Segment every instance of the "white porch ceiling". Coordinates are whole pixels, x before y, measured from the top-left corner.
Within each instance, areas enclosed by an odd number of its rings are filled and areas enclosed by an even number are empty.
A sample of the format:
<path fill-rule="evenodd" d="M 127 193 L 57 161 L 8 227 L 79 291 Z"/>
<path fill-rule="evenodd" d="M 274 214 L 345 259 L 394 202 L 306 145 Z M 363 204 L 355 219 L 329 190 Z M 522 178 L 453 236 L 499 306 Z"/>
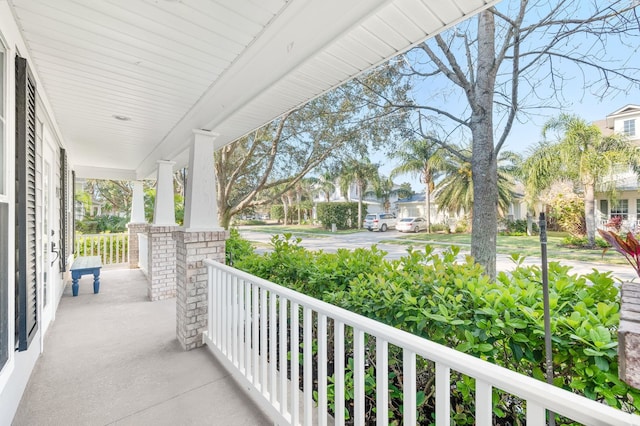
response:
<path fill-rule="evenodd" d="M 209 129 L 219 134 L 215 144 L 222 146 L 244 135 L 265 123 L 458 22 L 497 2 L 493 0 L 111 0 L 90 1 L 58 0 L 53 1 L 9 0 L 26 43 L 42 90 L 52 109 L 65 146 L 79 177 L 144 178 L 154 171 L 157 159 L 184 161 L 193 129 Z M 114 116 L 129 117 L 128 121 L 116 120 Z"/>

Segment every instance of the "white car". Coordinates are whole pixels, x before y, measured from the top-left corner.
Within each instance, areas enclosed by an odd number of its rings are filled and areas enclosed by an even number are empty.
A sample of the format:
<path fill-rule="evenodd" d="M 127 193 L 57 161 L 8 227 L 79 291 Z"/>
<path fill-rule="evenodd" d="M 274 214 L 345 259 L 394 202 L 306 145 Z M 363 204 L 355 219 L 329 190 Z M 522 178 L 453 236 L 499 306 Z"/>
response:
<path fill-rule="evenodd" d="M 363 223 L 363 227 L 371 231 L 376 231 L 385 232 L 387 229 L 396 227 L 396 218 L 394 214 L 390 213 L 377 213 L 373 214 L 367 214 Z"/>
<path fill-rule="evenodd" d="M 426 224 L 426 220 L 421 217 L 407 217 L 399 220 L 396 225 L 396 229 L 400 232 L 414 232 L 416 233 L 422 230 L 427 228 Z"/>

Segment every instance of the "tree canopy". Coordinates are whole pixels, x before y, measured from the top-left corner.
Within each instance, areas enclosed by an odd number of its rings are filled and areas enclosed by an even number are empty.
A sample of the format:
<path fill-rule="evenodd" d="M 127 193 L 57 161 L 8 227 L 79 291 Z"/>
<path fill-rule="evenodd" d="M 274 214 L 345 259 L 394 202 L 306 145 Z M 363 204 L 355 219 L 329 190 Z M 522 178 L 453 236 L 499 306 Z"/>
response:
<path fill-rule="evenodd" d="M 612 177 L 618 165 L 632 166 L 638 172 L 640 164 L 640 149 L 633 146 L 621 135 L 604 136 L 599 127 L 573 115 L 563 114 L 548 121 L 543 130 L 544 141 L 532 150 L 522 166 L 522 170 L 528 191 L 532 194 L 536 194 L 562 179 L 569 179 L 580 185 L 583 190 L 587 238 L 591 246 L 595 245 L 596 222 L 595 211 L 595 192 L 598 184 L 615 183 Z"/>
<path fill-rule="evenodd" d="M 336 167 L 346 157 L 367 157 L 369 146 L 378 146 L 405 128 L 404 122 L 406 114 L 388 106 L 378 106 L 371 102 L 372 90 L 396 100 L 404 99 L 405 88 L 397 82 L 399 77 L 394 66 L 390 64 L 363 76 L 358 82 L 351 82 L 332 91 L 287 114 L 216 152 L 215 161 L 220 225 L 227 227 L 232 216 L 246 209 L 267 203 L 294 188 L 299 181 L 312 170 L 321 165 Z M 261 192 L 269 196 L 258 197 Z"/>
<path fill-rule="evenodd" d="M 451 151 L 459 140 L 472 139 L 471 167 L 473 178 L 474 207 L 471 254 L 486 270 L 489 276 L 495 277 L 498 195 L 497 159 L 517 120 L 526 120 L 543 108 L 564 106 L 563 89 L 580 77 L 583 90 L 602 96 L 639 87 L 640 72 L 628 63 L 636 49 L 640 35 L 636 1 L 628 0 L 601 1 L 547 0 L 505 0 L 497 5 L 418 45 L 398 60 L 410 86 L 415 88 L 411 102 L 400 104 L 381 96 L 381 103 L 396 108 L 408 108 L 414 112 L 416 133 L 422 137 L 430 137 Z M 615 44 L 629 49 L 615 49 L 623 56 L 615 57 L 611 53 Z"/>

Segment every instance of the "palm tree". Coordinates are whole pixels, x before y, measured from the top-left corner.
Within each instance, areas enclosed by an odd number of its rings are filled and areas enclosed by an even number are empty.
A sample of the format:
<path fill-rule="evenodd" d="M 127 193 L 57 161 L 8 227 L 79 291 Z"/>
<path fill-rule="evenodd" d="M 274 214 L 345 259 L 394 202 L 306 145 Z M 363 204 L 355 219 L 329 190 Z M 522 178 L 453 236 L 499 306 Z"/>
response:
<path fill-rule="evenodd" d="M 305 196 L 310 200 L 313 200 L 313 195 L 318 179 L 314 177 L 305 177 L 298 181 L 295 186 L 294 189 L 296 195 L 296 199 L 298 220 L 298 225 L 302 225 L 301 219 L 302 201 Z"/>
<path fill-rule="evenodd" d="M 596 225 L 595 216 L 595 193 L 596 185 L 605 183 L 614 184 L 611 178 L 607 183 L 607 178 L 613 175 L 614 167 L 623 164 L 631 165 L 637 173 L 640 165 L 640 150 L 632 145 L 621 135 L 604 136 L 597 125 L 588 123 L 575 115 L 562 114 L 558 117 L 550 120 L 543 127 L 543 141 L 531 151 L 529 157 L 522 165 L 522 173 L 525 178 L 527 190 L 533 195 L 538 194 L 556 181 L 562 179 L 569 179 L 582 185 L 584 192 L 584 201 L 586 228 L 589 245 L 594 246 Z M 559 131 L 555 142 L 547 141 L 547 135 L 553 131 Z"/>
<path fill-rule="evenodd" d="M 328 171 L 324 171 L 317 179 L 316 186 L 324 195 L 326 202 L 330 202 L 331 194 L 335 191 L 336 187 L 335 182 L 336 176 L 332 173 Z"/>
<path fill-rule="evenodd" d="M 382 175 L 378 178 L 373 180 L 372 185 L 367 191 L 365 195 L 373 194 L 377 198 L 382 200 L 383 207 L 385 212 L 389 212 L 390 208 L 390 198 L 394 191 L 394 184 L 391 178 Z"/>
<path fill-rule="evenodd" d="M 393 154 L 393 157 L 400 160 L 400 165 L 394 168 L 391 173 L 391 178 L 403 174 L 409 174 L 413 176 L 419 176 L 420 180 L 425 186 L 425 196 L 426 208 L 425 212 L 427 225 L 427 232 L 430 233 L 431 217 L 431 195 L 435 186 L 435 181 L 444 166 L 444 158 L 445 150 L 435 143 L 426 139 L 417 139 L 406 142 L 401 148 Z"/>
<path fill-rule="evenodd" d="M 457 155 L 447 153 L 441 170 L 445 176 L 439 183 L 435 195 L 440 210 L 446 210 L 454 212 L 464 211 L 473 214 L 473 198 L 472 169 L 470 161 L 472 149 L 471 143 L 467 147 L 457 149 Z M 507 209 L 512 199 L 512 193 L 515 171 L 514 166 L 517 162 L 518 156 L 511 152 L 503 151 L 498 158 L 498 209 L 504 213 Z"/>
<path fill-rule="evenodd" d="M 369 182 L 375 181 L 379 177 L 378 172 L 378 165 L 371 163 L 369 159 L 367 158 L 361 161 L 353 160 L 353 159 L 344 164 L 343 167 L 342 172 L 339 178 L 340 186 L 342 192 L 349 192 L 349 188 L 352 183 L 355 183 L 358 200 L 358 228 L 362 228 L 362 199 Z"/>

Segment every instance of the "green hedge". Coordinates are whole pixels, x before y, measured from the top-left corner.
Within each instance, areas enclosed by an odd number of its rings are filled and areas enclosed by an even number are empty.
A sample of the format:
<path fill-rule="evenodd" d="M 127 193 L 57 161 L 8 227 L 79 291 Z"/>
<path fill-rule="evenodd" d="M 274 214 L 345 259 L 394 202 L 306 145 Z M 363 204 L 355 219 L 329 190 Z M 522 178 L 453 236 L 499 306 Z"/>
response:
<path fill-rule="evenodd" d="M 238 268 L 352 311 L 540 380 L 544 380 L 544 335 L 541 272 L 537 266 L 524 266 L 520 257 L 514 256 L 517 266 L 509 274 L 499 273 L 496 282 L 491 282 L 480 267 L 469 257 L 463 262 L 456 261 L 458 249 L 452 248 L 438 255 L 429 246 L 423 251 L 411 251 L 400 260 L 386 261 L 384 252 L 375 248 L 350 251 L 341 249 L 334 253 L 311 252 L 299 246 L 298 241 L 287 235 L 272 238 L 273 250 L 262 255 L 249 255 L 235 264 Z M 640 408 L 640 392 L 618 379 L 617 328 L 619 321 L 618 291 L 610 274 L 594 272 L 584 276 L 573 275 L 569 268 L 553 261 L 549 265 L 550 296 L 552 313 L 554 385 L 630 412 Z M 456 425 L 474 425 L 474 382 L 468 377 L 456 373 L 452 377 L 452 418 Z M 432 363 L 418 359 L 419 424 L 432 423 L 435 407 Z M 494 424 L 524 424 L 522 401 L 494 390 Z M 402 412 L 401 389 L 402 356 L 397 349 L 391 348 L 389 364 L 392 378 L 390 416 L 397 421 Z M 368 338 L 369 365 L 375 366 L 374 338 Z M 375 390 L 368 386 L 367 402 L 372 404 Z M 376 419 L 373 405 L 368 405 L 368 420 Z M 375 377 L 374 366 L 367 369 L 367 381 Z M 564 419 L 558 418 L 558 424 L 573 424 Z"/>
<path fill-rule="evenodd" d="M 317 219 L 325 229 L 331 229 L 332 224 L 336 224 L 337 229 L 343 229 L 358 228 L 358 203 L 354 202 L 348 202 L 326 203 L 317 203 Z M 362 217 L 363 221 L 367 213 L 367 206 L 363 203 L 362 210 Z"/>
<path fill-rule="evenodd" d="M 110 215 L 101 215 L 92 217 L 88 216 L 84 219 L 75 223 L 76 231 L 87 234 L 96 234 L 105 232 L 120 233 L 127 231 L 127 223 L 129 222 L 129 218 L 125 217 Z"/>

